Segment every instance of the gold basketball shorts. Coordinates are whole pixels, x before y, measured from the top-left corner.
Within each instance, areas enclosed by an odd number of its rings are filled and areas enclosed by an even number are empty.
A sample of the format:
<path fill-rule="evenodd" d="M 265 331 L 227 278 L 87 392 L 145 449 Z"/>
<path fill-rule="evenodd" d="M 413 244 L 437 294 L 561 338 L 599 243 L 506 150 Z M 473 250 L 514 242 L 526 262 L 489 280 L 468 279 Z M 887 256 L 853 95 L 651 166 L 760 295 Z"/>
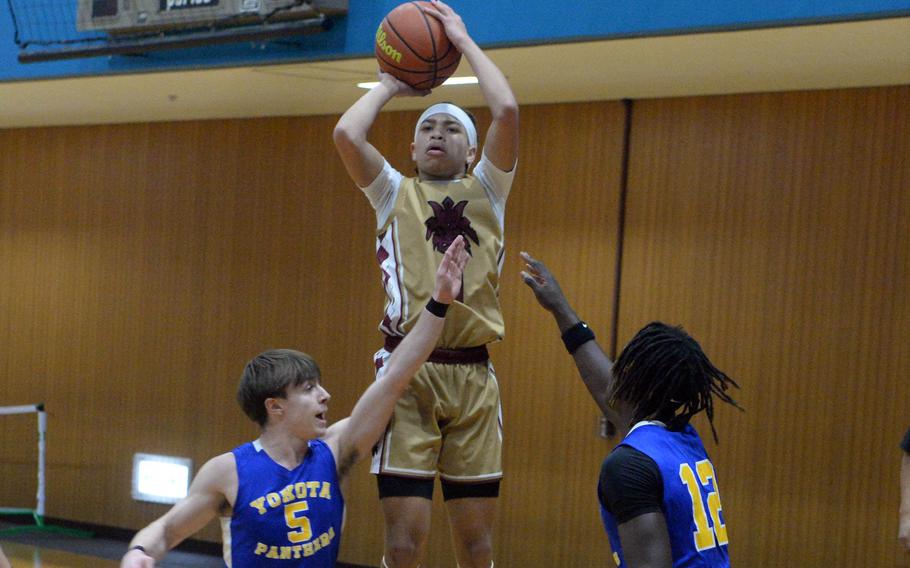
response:
<path fill-rule="evenodd" d="M 437 475 L 449 482 L 472 483 L 499 480 L 502 476 L 502 420 L 499 389 L 492 363 L 488 360 L 482 363 L 424 363 L 414 376 L 408 389 L 397 403 L 391 421 L 373 456 L 371 472 L 375 474 L 431 479 Z M 375 356 L 377 371 L 376 380 L 382 380 L 384 367 L 391 353 L 382 348 Z"/>

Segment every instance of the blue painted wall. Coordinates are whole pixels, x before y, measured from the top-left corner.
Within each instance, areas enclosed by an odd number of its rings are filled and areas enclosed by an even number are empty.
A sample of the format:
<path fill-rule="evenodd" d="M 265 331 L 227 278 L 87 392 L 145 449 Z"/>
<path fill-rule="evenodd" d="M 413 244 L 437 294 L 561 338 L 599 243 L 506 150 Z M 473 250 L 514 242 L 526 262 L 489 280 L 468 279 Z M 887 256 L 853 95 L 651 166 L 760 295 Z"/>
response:
<path fill-rule="evenodd" d="M 475 40 L 487 47 L 686 33 L 903 16 L 910 16 L 910 0 L 662 0 L 640 1 L 599 0 L 583 2 L 561 2 L 549 0 L 452 0 L 451 4 L 460 12 Z M 18 49 L 15 43 L 13 21 L 6 2 L 0 3 L 0 81 L 196 68 L 363 57 L 372 53 L 374 32 L 382 16 L 402 0 L 350 0 L 348 16 L 338 20 L 332 31 L 291 41 L 223 46 L 151 53 L 142 57 L 112 56 L 53 62 L 22 64 L 17 61 Z"/>

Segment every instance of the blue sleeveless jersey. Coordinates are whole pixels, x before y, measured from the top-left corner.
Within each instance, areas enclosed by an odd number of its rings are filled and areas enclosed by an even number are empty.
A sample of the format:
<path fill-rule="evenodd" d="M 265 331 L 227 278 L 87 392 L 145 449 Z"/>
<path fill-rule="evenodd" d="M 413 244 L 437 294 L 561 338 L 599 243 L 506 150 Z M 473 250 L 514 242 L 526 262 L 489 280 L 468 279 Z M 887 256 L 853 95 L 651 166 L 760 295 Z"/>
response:
<path fill-rule="evenodd" d="M 666 520 L 674 568 L 729 568 L 728 542 L 716 477 L 699 435 L 690 424 L 678 433 L 656 424 L 644 424 L 633 429 L 621 444 L 637 449 L 655 461 L 661 474 L 663 486 L 663 500 L 661 508 Z M 612 515 L 601 504 L 601 514 L 618 567 L 625 568 L 617 525 Z"/>
<path fill-rule="evenodd" d="M 339 484 L 334 456 L 326 444 L 319 440 L 309 441 L 309 450 L 301 465 L 290 471 L 273 461 L 257 443 L 247 443 L 233 450 L 237 465 L 238 491 L 230 524 L 231 552 L 231 565 L 235 568 L 261 567 L 330 568 L 335 566 L 340 543 L 344 503 Z"/>

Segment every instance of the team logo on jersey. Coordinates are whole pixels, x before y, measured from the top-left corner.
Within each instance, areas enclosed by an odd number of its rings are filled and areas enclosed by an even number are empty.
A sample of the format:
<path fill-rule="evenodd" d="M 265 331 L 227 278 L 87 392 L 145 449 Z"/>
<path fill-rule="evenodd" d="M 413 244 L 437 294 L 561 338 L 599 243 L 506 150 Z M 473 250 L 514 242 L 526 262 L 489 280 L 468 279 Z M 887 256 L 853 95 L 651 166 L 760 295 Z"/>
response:
<path fill-rule="evenodd" d="M 479 238 L 476 232 L 471 226 L 470 220 L 464 216 L 464 210 L 469 201 L 464 200 L 456 204 L 448 195 L 441 204 L 433 201 L 427 202 L 433 211 L 433 216 L 424 221 L 427 228 L 425 239 L 429 241 L 432 237 L 433 249 L 443 254 L 459 234 L 465 237 L 466 251 L 471 254 L 470 240 L 479 245 Z"/>

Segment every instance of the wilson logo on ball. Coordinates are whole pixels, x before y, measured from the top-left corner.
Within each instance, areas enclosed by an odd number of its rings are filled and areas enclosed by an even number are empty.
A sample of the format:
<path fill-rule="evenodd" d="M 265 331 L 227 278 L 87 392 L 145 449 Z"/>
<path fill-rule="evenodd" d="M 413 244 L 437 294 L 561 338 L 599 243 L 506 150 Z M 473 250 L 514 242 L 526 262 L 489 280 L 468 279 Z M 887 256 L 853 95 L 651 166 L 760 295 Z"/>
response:
<path fill-rule="evenodd" d="M 377 49 L 386 54 L 390 58 L 399 63 L 401 62 L 402 54 L 386 42 L 387 35 L 381 24 L 377 30 L 376 39 Z"/>

